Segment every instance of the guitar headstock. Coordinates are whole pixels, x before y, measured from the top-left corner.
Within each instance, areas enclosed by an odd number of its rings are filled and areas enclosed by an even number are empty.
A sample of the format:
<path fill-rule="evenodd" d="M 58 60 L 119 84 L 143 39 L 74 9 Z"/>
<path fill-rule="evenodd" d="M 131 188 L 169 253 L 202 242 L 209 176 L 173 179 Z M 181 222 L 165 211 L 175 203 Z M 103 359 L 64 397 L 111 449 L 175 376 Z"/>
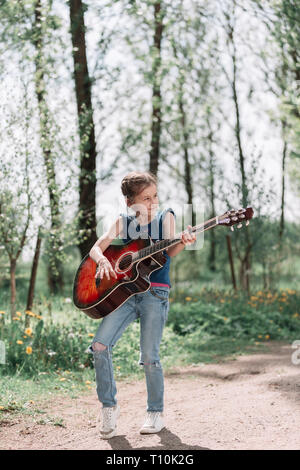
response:
<path fill-rule="evenodd" d="M 251 206 L 246 208 L 241 208 L 237 210 L 231 209 L 233 210 L 228 211 L 221 216 L 218 217 L 218 224 L 221 225 L 230 226 L 232 231 L 233 229 L 234 231 L 233 225 L 238 224 L 237 228 L 243 227 L 242 226 L 242 222 L 246 220 L 246 226 L 249 225 L 249 222 L 253 215 L 254 212 Z"/>

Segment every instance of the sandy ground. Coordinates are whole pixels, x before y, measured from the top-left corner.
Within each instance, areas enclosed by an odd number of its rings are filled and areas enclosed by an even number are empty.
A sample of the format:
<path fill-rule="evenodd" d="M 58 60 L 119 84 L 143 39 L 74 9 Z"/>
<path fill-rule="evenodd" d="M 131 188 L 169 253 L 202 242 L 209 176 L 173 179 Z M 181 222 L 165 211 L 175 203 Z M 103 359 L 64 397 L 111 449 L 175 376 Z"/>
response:
<path fill-rule="evenodd" d="M 216 364 L 206 364 L 175 369 L 170 373 L 165 375 L 165 428 L 159 433 L 151 435 L 139 435 L 139 429 L 144 420 L 146 405 L 146 389 L 144 380 L 117 383 L 118 392 L 117 397 L 121 408 L 117 435 L 109 440 L 102 440 L 99 436 L 96 419 L 101 408 L 94 390 L 88 395 L 68 400 L 60 397 L 42 408 L 54 419 L 48 424 L 38 424 L 38 419 L 31 416 L 20 416 L 3 422 L 0 429 L 0 449 L 52 449 L 149 450 L 169 450 L 268 449 L 300 449 L 299 425 L 300 421 L 300 365 L 293 365 L 291 357 L 294 350 L 291 345 L 272 341 L 268 346 L 268 351 L 263 353 L 240 356 L 236 359 Z M 54 426 L 54 422 L 61 419 L 64 426 Z"/>

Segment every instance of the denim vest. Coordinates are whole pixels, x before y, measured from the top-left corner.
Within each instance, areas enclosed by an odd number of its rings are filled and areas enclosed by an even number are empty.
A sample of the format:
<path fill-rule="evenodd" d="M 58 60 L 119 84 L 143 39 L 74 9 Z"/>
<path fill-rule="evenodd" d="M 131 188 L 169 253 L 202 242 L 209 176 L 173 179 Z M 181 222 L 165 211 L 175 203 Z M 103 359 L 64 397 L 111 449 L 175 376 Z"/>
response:
<path fill-rule="evenodd" d="M 160 211 L 159 210 L 153 220 L 146 225 L 141 225 L 136 221 L 136 217 L 132 215 L 129 215 L 122 213 L 119 214 L 123 217 L 123 225 L 127 238 L 122 238 L 124 243 L 128 242 L 131 240 L 144 237 L 139 234 L 144 233 L 149 235 L 154 242 L 158 241 L 163 239 L 163 234 L 162 225 L 165 214 L 169 211 L 176 217 L 174 211 L 170 208 Z M 163 254 L 165 255 L 167 259 L 163 267 L 158 269 L 151 273 L 149 277 L 151 284 L 167 284 L 171 289 L 170 277 L 169 279 L 170 260 L 170 256 L 166 252 L 166 250 L 163 250 Z"/>

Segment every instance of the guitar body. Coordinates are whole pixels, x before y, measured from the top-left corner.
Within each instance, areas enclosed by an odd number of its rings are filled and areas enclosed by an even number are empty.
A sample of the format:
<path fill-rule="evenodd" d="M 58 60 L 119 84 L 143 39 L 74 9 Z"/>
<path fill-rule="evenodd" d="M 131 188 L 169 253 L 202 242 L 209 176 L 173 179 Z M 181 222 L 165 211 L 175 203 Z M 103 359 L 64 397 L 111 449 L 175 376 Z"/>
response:
<path fill-rule="evenodd" d="M 137 261 L 132 261 L 132 256 L 140 250 L 154 244 L 150 237 L 149 238 L 132 240 L 126 243 L 119 239 L 115 239 L 107 249 L 103 253 L 108 259 L 117 275 L 117 279 L 110 274 L 110 280 L 106 275 L 101 279 L 95 279 L 96 268 L 97 266 L 94 260 L 88 255 L 83 259 L 78 269 L 74 280 L 73 289 L 73 299 L 75 306 L 91 318 L 96 319 L 104 317 L 119 307 L 133 295 L 139 293 L 147 291 L 150 287 L 150 282 L 149 277 L 152 272 L 162 267 L 165 263 L 167 259 L 162 252 L 156 253 L 144 259 Z"/>

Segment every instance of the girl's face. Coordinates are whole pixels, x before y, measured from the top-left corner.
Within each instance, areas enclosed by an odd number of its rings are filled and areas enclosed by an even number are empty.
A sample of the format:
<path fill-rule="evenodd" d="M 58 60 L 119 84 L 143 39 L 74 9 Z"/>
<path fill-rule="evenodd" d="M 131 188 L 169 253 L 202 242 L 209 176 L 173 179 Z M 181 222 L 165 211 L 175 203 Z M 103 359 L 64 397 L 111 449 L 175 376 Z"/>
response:
<path fill-rule="evenodd" d="M 149 216 L 154 215 L 158 207 L 159 203 L 158 204 L 157 186 L 153 183 L 148 186 L 139 194 L 135 198 L 133 204 L 138 205 L 134 209 L 139 211 L 145 216 Z"/>

